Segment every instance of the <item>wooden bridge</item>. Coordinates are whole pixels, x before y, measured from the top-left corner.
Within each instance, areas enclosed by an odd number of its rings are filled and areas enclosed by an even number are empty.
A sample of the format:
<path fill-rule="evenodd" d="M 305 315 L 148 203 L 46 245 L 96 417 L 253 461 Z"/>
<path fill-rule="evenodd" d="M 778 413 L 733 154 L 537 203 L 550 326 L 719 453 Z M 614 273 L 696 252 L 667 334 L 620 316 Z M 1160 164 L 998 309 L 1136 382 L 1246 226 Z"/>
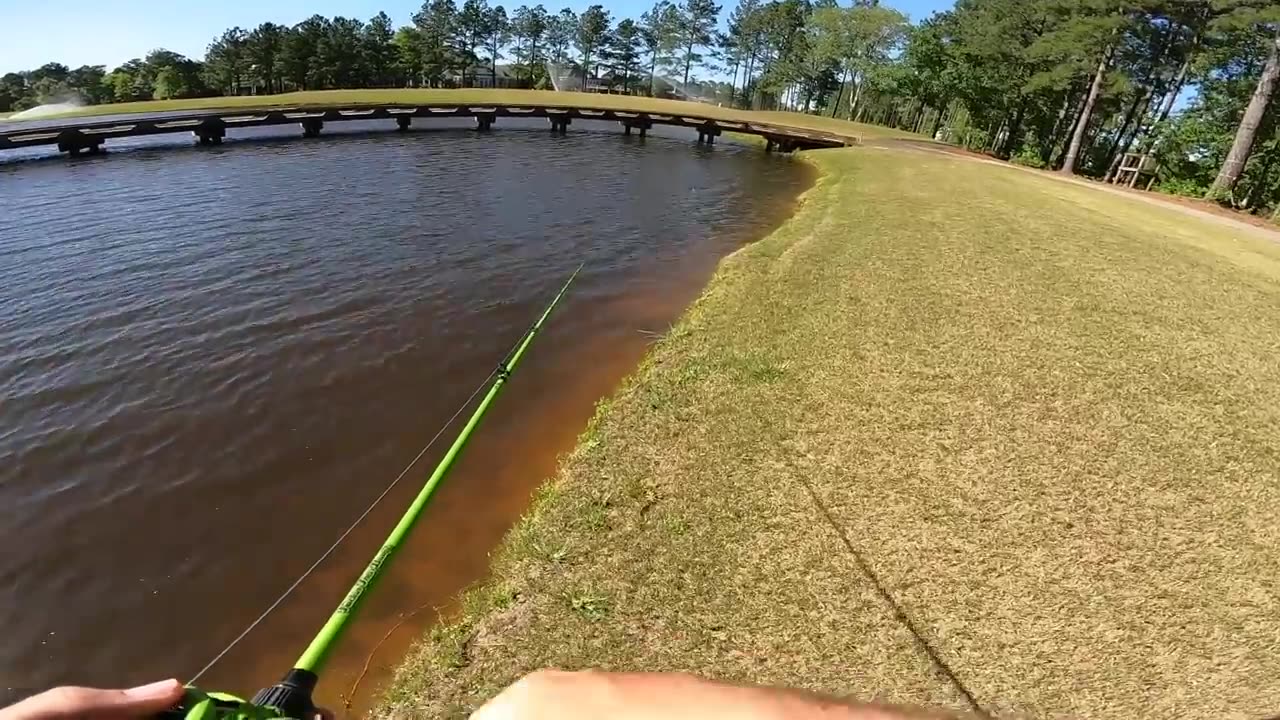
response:
<path fill-rule="evenodd" d="M 477 130 L 489 131 L 500 117 L 547 118 L 552 132 L 564 134 L 574 120 L 616 121 L 627 135 L 637 132 L 641 138 L 655 125 L 682 127 L 697 130 L 699 143 L 711 144 L 725 131 L 763 137 L 767 151 L 791 152 L 795 150 L 840 147 L 858 143 L 857 137 L 770 123 L 728 120 L 695 113 L 664 114 L 603 107 L 506 103 L 491 105 L 451 103 L 424 105 L 348 104 L 324 106 L 216 109 L 77 118 L 0 122 L 0 151 L 45 145 L 56 145 L 60 151 L 72 156 L 100 153 L 107 139 L 190 132 L 200 145 L 220 145 L 229 129 L 297 124 L 303 137 L 317 137 L 328 123 L 359 120 L 392 120 L 400 130 L 408 130 L 414 122 L 440 118 L 474 118 Z"/>

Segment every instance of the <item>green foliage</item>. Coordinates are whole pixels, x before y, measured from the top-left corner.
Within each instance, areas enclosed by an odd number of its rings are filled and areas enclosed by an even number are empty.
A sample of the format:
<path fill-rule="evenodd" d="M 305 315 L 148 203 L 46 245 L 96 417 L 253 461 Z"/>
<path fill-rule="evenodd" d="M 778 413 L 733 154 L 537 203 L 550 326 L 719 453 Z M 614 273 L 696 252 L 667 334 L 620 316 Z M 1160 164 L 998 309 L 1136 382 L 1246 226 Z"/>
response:
<path fill-rule="evenodd" d="M 603 51 L 603 58 L 606 64 L 613 72 L 613 85 L 621 84 L 624 92 L 630 92 L 632 86 L 638 79 L 637 72 L 641 58 L 642 36 L 642 28 L 633 20 L 628 18 L 622 20 L 610 35 Z"/>
<path fill-rule="evenodd" d="M 246 79 L 249 66 L 249 55 L 247 49 L 248 33 L 239 27 L 235 27 L 226 31 L 209 45 L 206 54 L 205 67 L 208 84 L 225 94 L 239 94 L 241 82 Z"/>
<path fill-rule="evenodd" d="M 586 620 L 596 622 L 604 619 L 608 616 L 610 609 L 610 604 L 607 597 L 591 592 L 580 592 L 567 595 L 566 600 L 573 611 Z"/>
<path fill-rule="evenodd" d="M 851 82 L 855 91 L 847 105 L 847 118 L 855 117 L 862 94 L 870 85 L 882 90 L 891 88 L 896 84 L 888 70 L 892 64 L 892 58 L 900 49 L 908 34 L 909 25 L 906 17 L 896 10 L 878 6 L 855 5 L 848 8 L 833 7 L 816 10 L 810 23 L 813 37 L 810 51 L 818 63 L 835 65 L 846 82 Z"/>
<path fill-rule="evenodd" d="M 179 81 L 175 97 L 202 97 L 211 94 L 211 90 L 204 81 L 203 74 L 204 65 L 199 62 L 183 58 L 171 66 L 177 71 L 176 75 Z"/>
<path fill-rule="evenodd" d="M 1155 184 L 1154 189 L 1167 194 L 1198 198 L 1203 197 L 1208 189 L 1206 185 L 1192 178 L 1166 178 Z"/>
<path fill-rule="evenodd" d="M 396 65 L 401 79 L 405 84 L 413 86 L 423 84 L 425 55 L 423 51 L 424 44 L 421 33 L 416 27 L 406 26 L 398 29 L 391 42 L 393 48 Z"/>
<path fill-rule="evenodd" d="M 0 77 L 0 112 L 7 112 L 25 109 L 30 93 L 26 77 L 19 73 L 10 72 Z"/>
<path fill-rule="evenodd" d="M 315 15 L 295 25 L 284 41 L 281 54 L 281 63 L 286 79 L 297 89 L 318 89 L 324 87 L 318 67 L 313 67 L 313 59 L 318 58 L 318 51 L 321 40 L 328 30 L 329 20 L 319 15 Z"/>
<path fill-rule="evenodd" d="M 318 57 L 314 61 L 314 70 L 324 87 L 351 87 L 367 84 L 369 75 L 364 60 L 363 46 L 364 24 L 359 20 L 338 16 L 330 21 L 317 46 Z"/>
<path fill-rule="evenodd" d="M 205 81 L 207 73 L 206 65 L 165 49 L 152 50 L 144 59 L 133 59 L 121 65 L 111 72 L 100 76 L 94 73 L 94 95 L 84 94 L 92 102 L 123 102 L 139 100 L 188 98 L 208 95 L 210 91 Z"/>
<path fill-rule="evenodd" d="M 570 8 L 564 8 L 556 15 L 548 18 L 547 25 L 546 39 L 548 60 L 557 63 L 565 63 L 569 61 L 569 49 L 579 28 L 579 19 L 576 13 Z"/>
<path fill-rule="evenodd" d="M 594 52 L 606 38 L 611 21 L 609 14 L 601 5 L 596 4 L 589 7 L 580 15 L 575 39 L 578 47 L 582 50 L 581 60 L 583 84 L 586 89 Z"/>
<path fill-rule="evenodd" d="M 461 80 L 464 85 L 468 83 L 468 69 L 475 65 L 479 59 L 476 51 L 484 42 L 487 24 L 490 16 L 490 9 L 486 0 L 465 0 L 457 16 L 456 31 L 458 49 L 464 68 Z"/>
<path fill-rule="evenodd" d="M 527 79 L 535 84 L 546 75 L 545 69 L 546 49 L 543 43 L 549 24 L 549 18 L 545 9 L 540 5 L 530 8 L 523 5 L 516 9 L 512 18 L 512 32 L 515 39 L 515 58 Z"/>
<path fill-rule="evenodd" d="M 1046 167 L 1046 163 L 1042 157 L 1041 152 L 1039 148 L 1027 145 L 1023 145 L 1019 151 L 1010 158 L 1011 162 L 1020 165 L 1040 169 Z"/>
<path fill-rule="evenodd" d="M 245 55 L 250 65 L 252 77 L 256 84 L 267 92 L 276 92 L 282 88 L 282 79 L 280 74 L 283 45 L 288 29 L 274 23 L 267 22 L 260 25 L 250 32 L 246 42 Z"/>
<path fill-rule="evenodd" d="M 698 51 L 712 42 L 712 36 L 721 8 L 711 0 L 685 0 L 679 5 L 675 6 L 674 21 L 674 42 L 681 48 L 683 69 L 683 83 L 688 85 L 693 64 L 702 62 L 702 56 Z"/>
<path fill-rule="evenodd" d="M 656 4 L 642 15 L 640 20 L 641 38 L 648 56 L 649 83 L 648 95 L 656 95 L 656 69 L 659 63 L 668 64 L 674 62 L 674 53 L 679 39 L 678 34 L 679 13 L 673 4 L 667 0 L 659 0 Z"/>
<path fill-rule="evenodd" d="M 423 84 L 429 87 L 444 87 L 449 79 L 456 73 L 460 73 L 470 64 L 464 49 L 459 46 L 458 35 L 461 27 L 458 9 L 454 0 L 425 0 L 419 11 L 413 15 L 413 22 L 419 33 L 421 60 L 419 75 Z"/>
<path fill-rule="evenodd" d="M 49 63 L 35 70 L 24 73 L 8 73 L 0 77 L 0 112 L 19 111 L 50 102 L 80 101 L 90 105 L 114 100 L 113 88 L 106 78 L 105 67 L 98 65 L 87 65 L 72 69 L 59 63 Z"/>
<path fill-rule="evenodd" d="M 396 31 L 389 16 L 382 11 L 369 20 L 364 29 L 360 50 L 366 75 L 366 84 L 376 86 L 389 86 L 403 84 L 404 73 L 398 62 L 398 53 L 394 41 Z"/>
<path fill-rule="evenodd" d="M 496 83 L 498 61 L 504 57 L 501 51 L 510 41 L 511 35 L 511 26 L 504 7 L 499 5 L 490 9 L 485 19 L 484 28 L 484 40 L 489 56 L 489 60 L 492 80 Z"/>

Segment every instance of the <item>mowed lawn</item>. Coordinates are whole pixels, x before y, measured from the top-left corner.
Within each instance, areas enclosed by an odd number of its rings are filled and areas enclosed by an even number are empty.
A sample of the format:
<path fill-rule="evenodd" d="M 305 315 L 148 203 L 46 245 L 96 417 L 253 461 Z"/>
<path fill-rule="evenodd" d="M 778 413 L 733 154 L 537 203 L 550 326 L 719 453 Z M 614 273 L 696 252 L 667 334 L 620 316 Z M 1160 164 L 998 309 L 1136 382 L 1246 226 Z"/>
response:
<path fill-rule="evenodd" d="M 338 105 L 375 105 L 486 104 L 540 105 L 554 107 L 580 107 L 674 115 L 684 114 L 725 121 L 767 123 L 869 138 L 894 137 L 919 137 L 890 128 L 794 112 L 760 112 L 739 110 L 700 103 L 622 95 L 534 90 L 473 88 L 469 89 L 372 89 L 309 91 L 270 95 L 198 98 L 91 105 L 45 118 L 65 118 L 159 112 L 320 107 Z"/>
<path fill-rule="evenodd" d="M 792 222 L 724 261 L 705 293 L 606 404 L 496 558 L 493 581 L 468 595 L 460 620 L 435 631 L 405 660 L 382 711 L 459 717 L 523 673 L 543 666 L 683 670 L 727 679 L 805 687 L 860 699 L 931 705 L 1011 717 L 1258 718 L 1280 712 L 1280 247 L 1263 237 L 1094 190 L 1000 167 L 905 150 L 853 149 L 811 153 L 824 175 Z"/>

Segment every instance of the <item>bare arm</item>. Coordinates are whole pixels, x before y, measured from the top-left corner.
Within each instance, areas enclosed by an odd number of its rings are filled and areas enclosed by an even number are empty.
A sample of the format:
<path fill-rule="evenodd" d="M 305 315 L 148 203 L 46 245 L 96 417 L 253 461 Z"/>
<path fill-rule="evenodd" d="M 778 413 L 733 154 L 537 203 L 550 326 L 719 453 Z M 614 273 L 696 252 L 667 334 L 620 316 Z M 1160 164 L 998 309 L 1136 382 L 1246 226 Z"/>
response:
<path fill-rule="evenodd" d="M 798 690 L 729 685 L 683 674 L 538 671 L 517 682 L 472 715 L 472 720 L 681 720 L 941 720 L 950 716 L 944 714 L 879 706 L 852 704 Z"/>

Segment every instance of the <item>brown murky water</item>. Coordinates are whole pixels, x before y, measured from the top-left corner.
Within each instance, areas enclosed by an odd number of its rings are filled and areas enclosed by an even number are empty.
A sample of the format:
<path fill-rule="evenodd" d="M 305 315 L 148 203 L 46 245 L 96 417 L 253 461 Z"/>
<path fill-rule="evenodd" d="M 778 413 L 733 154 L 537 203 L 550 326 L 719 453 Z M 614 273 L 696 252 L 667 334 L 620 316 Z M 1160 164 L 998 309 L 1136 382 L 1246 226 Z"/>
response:
<path fill-rule="evenodd" d="M 68 682 L 115 685 L 193 674 L 293 581 L 413 456 L 493 367 L 574 266 L 587 263 L 582 275 L 342 644 L 322 679 L 320 699 L 337 707 L 376 645 L 407 611 L 440 607 L 486 571 L 488 554 L 612 388 L 697 292 L 720 257 L 777 224 L 812 178 L 806 166 L 742 147 L 695 148 L 688 136 L 638 140 L 576 128 L 566 139 L 509 127 L 488 136 L 457 130 L 363 134 L 353 123 L 346 137 L 307 142 L 267 140 L 200 150 L 135 146 L 93 161 L 0 162 L 0 638 L 0 687 L 14 692 Z M 299 591 L 202 680 L 202 685 L 250 694 L 288 669 L 418 488 L 406 481 Z M 409 620 L 380 647 L 356 700 L 362 708 L 411 641 L 437 617 L 431 609 Z M 417 466 L 414 478 L 424 477 L 447 444 L 443 442 Z"/>

